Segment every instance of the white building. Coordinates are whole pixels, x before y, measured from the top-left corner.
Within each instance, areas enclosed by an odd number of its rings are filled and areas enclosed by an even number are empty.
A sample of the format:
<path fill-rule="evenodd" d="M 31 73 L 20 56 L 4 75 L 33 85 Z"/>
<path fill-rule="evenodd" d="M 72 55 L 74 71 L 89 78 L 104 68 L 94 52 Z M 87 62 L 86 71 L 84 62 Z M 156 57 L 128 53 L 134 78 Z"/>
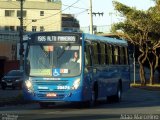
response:
<path fill-rule="evenodd" d="M 61 5 L 62 7 L 61 2 L 60 0 L 23 0 L 23 25 L 24 31 L 61 31 L 62 28 Z M 0 58 L 6 58 L 9 60 L 15 60 L 17 55 L 16 46 L 17 48 L 17 42 L 19 41 L 19 37 L 17 40 L 16 37 L 18 36 L 20 25 L 20 0 L 0 0 Z M 16 34 L 15 38 L 14 35 L 14 34 Z"/>
<path fill-rule="evenodd" d="M 23 21 L 24 31 L 60 31 L 61 29 L 61 1 L 49 0 L 23 0 Z M 19 30 L 20 22 L 19 17 L 20 19 L 20 0 L 0 0 L 0 30 L 13 31 L 17 31 Z"/>

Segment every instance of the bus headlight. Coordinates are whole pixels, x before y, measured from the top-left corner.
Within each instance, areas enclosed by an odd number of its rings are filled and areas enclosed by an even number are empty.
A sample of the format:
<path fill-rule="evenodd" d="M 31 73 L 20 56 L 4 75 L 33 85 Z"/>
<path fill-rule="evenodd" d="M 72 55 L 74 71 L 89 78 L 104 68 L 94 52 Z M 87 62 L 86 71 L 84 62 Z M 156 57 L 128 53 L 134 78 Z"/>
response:
<path fill-rule="evenodd" d="M 32 82 L 30 80 L 26 80 L 25 83 L 26 88 L 27 86 L 28 91 L 32 91 Z"/>
<path fill-rule="evenodd" d="M 70 88 L 74 89 L 77 89 L 79 87 L 80 83 L 80 78 L 79 78 L 75 80 L 72 87 Z"/>

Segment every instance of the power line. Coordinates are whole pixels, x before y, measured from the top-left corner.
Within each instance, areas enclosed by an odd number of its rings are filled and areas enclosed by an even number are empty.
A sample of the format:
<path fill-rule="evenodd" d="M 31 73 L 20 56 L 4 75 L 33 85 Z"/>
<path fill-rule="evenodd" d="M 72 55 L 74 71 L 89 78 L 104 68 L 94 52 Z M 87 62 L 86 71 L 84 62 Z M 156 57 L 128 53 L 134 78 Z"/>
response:
<path fill-rule="evenodd" d="M 73 14 L 76 16 L 77 16 L 89 10 L 85 10 L 78 13 Z"/>
<path fill-rule="evenodd" d="M 87 10 L 89 9 L 77 7 L 73 6 L 70 7 L 78 9 L 83 9 Z M 71 6 L 69 5 L 61 4 L 64 6 Z"/>
<path fill-rule="evenodd" d="M 77 1 L 70 5 L 66 8 L 62 10 L 61 11 L 49 16 L 42 18 L 36 20 L 41 20 L 49 18 L 54 16 L 68 9 L 74 5 L 75 4 L 79 2 L 81 0 L 77 0 Z M 28 20 L 32 20 L 30 19 L 25 19 Z"/>
<path fill-rule="evenodd" d="M 89 10 L 86 10 L 88 9 L 84 10 L 78 13 L 74 13 L 75 16 L 77 16 Z M 54 23 L 50 23 L 50 24 L 44 26 L 47 26 L 58 23 L 61 21 L 56 21 Z M 63 21 L 62 20 L 62 22 L 63 22 Z"/>

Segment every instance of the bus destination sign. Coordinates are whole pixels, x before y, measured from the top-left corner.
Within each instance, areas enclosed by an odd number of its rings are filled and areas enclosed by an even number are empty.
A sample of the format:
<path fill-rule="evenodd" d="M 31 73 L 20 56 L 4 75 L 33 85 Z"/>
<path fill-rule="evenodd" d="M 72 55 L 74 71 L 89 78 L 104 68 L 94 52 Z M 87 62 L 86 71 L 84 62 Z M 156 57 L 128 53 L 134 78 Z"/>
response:
<path fill-rule="evenodd" d="M 76 42 L 76 36 L 37 36 L 37 42 Z"/>

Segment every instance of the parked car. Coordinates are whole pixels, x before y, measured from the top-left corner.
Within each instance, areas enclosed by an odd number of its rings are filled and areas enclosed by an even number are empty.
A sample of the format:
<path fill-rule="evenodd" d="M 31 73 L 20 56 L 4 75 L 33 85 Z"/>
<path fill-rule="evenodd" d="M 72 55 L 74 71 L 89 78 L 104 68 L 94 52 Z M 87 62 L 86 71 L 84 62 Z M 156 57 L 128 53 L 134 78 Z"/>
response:
<path fill-rule="evenodd" d="M 17 87 L 21 88 L 22 87 L 23 77 L 23 72 L 19 70 L 13 70 L 9 71 L 2 79 L 1 84 L 1 86 L 4 91 L 6 88 L 7 87 L 11 87 L 9 88 L 15 89 Z"/>

